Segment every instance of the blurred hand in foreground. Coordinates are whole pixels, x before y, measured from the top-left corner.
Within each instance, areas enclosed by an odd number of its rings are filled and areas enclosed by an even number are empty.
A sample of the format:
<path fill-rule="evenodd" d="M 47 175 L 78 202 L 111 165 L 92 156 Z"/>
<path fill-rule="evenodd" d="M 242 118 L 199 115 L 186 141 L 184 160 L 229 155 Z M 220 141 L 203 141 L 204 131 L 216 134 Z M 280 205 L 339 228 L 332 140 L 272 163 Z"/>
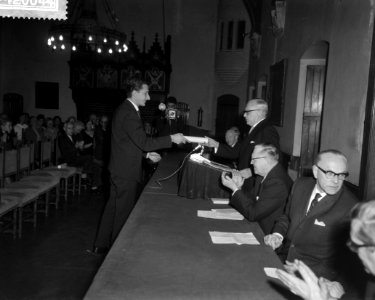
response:
<path fill-rule="evenodd" d="M 318 278 L 310 268 L 305 264 L 302 261 L 296 260 L 292 263 L 288 262 L 286 268 L 288 272 L 280 269 L 275 270 L 277 275 L 279 279 L 289 288 L 291 292 L 301 297 L 306 300 L 329 300 L 340 299 L 344 293 L 344 290 L 341 284 L 337 282 L 332 282 L 322 277 Z M 296 275 L 299 273 L 300 277 Z"/>

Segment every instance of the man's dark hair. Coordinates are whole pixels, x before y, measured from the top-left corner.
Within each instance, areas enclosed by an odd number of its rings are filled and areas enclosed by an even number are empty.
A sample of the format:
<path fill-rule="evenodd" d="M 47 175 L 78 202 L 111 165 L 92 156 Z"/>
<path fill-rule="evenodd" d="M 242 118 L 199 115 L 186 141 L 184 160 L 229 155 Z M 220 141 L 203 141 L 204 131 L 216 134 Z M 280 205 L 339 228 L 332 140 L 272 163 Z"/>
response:
<path fill-rule="evenodd" d="M 143 80 L 143 79 L 136 77 L 132 77 L 127 80 L 125 88 L 127 97 L 131 97 L 133 91 L 137 91 L 141 90 L 143 85 L 148 83 Z"/>

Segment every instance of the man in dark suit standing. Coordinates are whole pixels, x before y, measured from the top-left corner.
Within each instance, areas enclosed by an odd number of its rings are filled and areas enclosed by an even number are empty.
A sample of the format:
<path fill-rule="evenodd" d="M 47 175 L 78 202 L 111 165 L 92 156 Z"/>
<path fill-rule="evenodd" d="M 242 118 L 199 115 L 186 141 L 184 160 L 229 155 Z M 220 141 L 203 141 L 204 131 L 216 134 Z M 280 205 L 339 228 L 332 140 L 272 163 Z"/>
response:
<path fill-rule="evenodd" d="M 251 160 L 256 175 L 254 188 L 248 197 L 241 189 L 244 179 L 239 175 L 234 172 L 231 179 L 226 173 L 222 174 L 222 184 L 233 191 L 232 196 L 229 204 L 239 211 L 244 217 L 250 221 L 257 221 L 265 234 L 270 234 L 275 222 L 283 213 L 286 202 L 293 182 L 284 169 L 278 162 L 278 151 L 275 146 L 268 144 L 258 144 L 254 149 Z"/>
<path fill-rule="evenodd" d="M 150 152 L 158 149 L 171 147 L 172 143 L 180 144 L 186 141 L 183 135 L 179 133 L 157 138 L 146 137 L 139 111 L 139 106 L 145 106 L 146 101 L 150 100 L 148 85 L 140 79 L 136 78 L 128 79 L 126 86 L 127 98 L 116 110 L 113 116 L 111 135 L 111 152 L 109 166 L 111 186 L 110 197 L 106 205 L 94 245 L 94 252 L 99 254 L 107 251 L 114 241 L 135 205 L 138 195 L 142 178 L 142 160 L 144 156 L 154 162 L 158 162 L 161 158 L 159 154 L 155 152 Z"/>
<path fill-rule="evenodd" d="M 244 115 L 246 122 L 250 127 L 250 130 L 248 134 L 244 139 L 239 148 L 233 148 L 227 145 L 218 142 L 208 137 L 208 142 L 206 146 L 215 148 L 215 155 L 233 160 L 238 160 L 238 169 L 240 171 L 243 178 L 248 179 L 253 175 L 250 168 L 249 169 L 251 155 L 255 146 L 256 145 L 262 143 L 272 144 L 279 150 L 279 136 L 276 130 L 267 120 L 268 106 L 267 102 L 262 99 L 251 99 L 247 104 L 245 108 Z M 244 184 L 247 190 L 250 190 L 253 183 L 249 179 Z"/>
<path fill-rule="evenodd" d="M 338 251 L 344 248 L 343 244 L 348 236 L 349 217 L 351 208 L 356 204 L 357 199 L 343 184 L 344 180 L 348 175 L 346 157 L 340 152 L 336 150 L 326 150 L 318 154 L 313 166 L 313 173 L 316 180 L 312 178 L 300 178 L 294 185 L 285 212 L 276 223 L 272 234 L 265 236 L 265 244 L 270 246 L 274 249 L 279 248 L 278 252 L 280 257 L 289 261 L 302 260 L 319 276 L 332 280 L 337 276 L 337 257 Z"/>

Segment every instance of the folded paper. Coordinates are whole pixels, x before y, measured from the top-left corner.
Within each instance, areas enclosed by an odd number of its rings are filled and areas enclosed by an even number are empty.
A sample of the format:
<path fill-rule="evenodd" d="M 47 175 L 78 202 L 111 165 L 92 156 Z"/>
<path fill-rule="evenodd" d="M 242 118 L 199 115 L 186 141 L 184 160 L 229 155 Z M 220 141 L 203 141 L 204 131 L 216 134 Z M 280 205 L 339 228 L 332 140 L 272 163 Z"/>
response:
<path fill-rule="evenodd" d="M 233 209 L 213 209 L 209 211 L 199 210 L 197 212 L 197 216 L 199 217 L 215 219 L 232 220 L 243 220 L 244 218 L 240 213 Z"/>
<path fill-rule="evenodd" d="M 213 243 L 216 244 L 235 244 L 240 245 L 244 244 L 253 245 L 260 245 L 260 244 L 253 234 L 252 232 L 245 233 L 223 232 L 213 231 L 209 231 L 210 236 Z"/>

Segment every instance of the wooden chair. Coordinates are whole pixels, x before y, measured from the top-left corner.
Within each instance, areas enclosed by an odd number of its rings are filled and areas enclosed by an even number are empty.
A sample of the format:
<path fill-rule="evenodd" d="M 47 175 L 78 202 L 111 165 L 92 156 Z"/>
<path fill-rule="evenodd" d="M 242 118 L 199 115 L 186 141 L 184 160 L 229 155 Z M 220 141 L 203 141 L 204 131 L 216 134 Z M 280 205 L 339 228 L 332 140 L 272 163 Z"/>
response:
<path fill-rule="evenodd" d="M 31 171 L 32 162 L 32 158 L 35 156 L 33 152 L 35 148 L 33 145 L 25 145 L 19 149 L 19 177 L 21 182 L 26 183 L 26 182 L 31 183 L 38 188 L 40 195 L 44 197 L 43 205 L 44 209 L 39 211 L 43 211 L 46 217 L 49 213 L 49 205 L 54 204 L 58 209 L 59 195 L 59 190 L 60 176 L 46 172 L 40 172 L 40 170 L 35 170 Z M 41 157 L 40 162 L 41 167 L 43 163 L 42 157 L 43 149 L 47 149 L 46 152 L 51 151 L 50 145 L 44 146 L 43 141 L 40 145 L 41 153 L 39 156 Z M 50 196 L 52 191 L 55 191 L 55 200 L 53 203 Z"/>
<path fill-rule="evenodd" d="M 9 150 L 5 151 L 2 149 L 0 156 L 0 183 L 1 187 L 0 190 L 1 202 L 6 203 L 7 209 L 4 209 L 4 213 L 9 212 L 11 208 L 14 209 L 14 203 L 17 202 L 18 220 L 14 217 L 14 222 L 18 221 L 18 236 L 21 237 L 22 233 L 23 211 L 24 207 L 30 207 L 32 214 L 31 220 L 34 228 L 36 228 L 37 216 L 37 200 L 39 196 L 39 189 L 34 185 L 17 181 L 5 184 L 6 178 L 18 174 L 18 150 Z M 15 236 L 17 229 L 15 223 L 13 226 L 13 236 Z"/>
<path fill-rule="evenodd" d="M 41 147 L 42 151 L 41 156 L 42 165 L 44 165 L 43 169 L 42 169 L 37 172 L 46 172 L 50 174 L 59 178 L 60 180 L 60 188 L 64 194 L 65 203 L 68 199 L 68 192 L 72 190 L 73 197 L 75 194 L 76 178 L 77 176 L 80 183 L 79 168 L 62 165 L 54 166 L 50 163 L 54 160 L 59 162 L 59 156 L 54 159 L 52 157 L 52 151 L 53 147 L 52 143 L 56 143 L 56 140 L 53 141 L 43 141 Z M 56 150 L 55 152 L 57 156 L 60 152 Z M 71 186 L 71 189 L 68 188 Z"/>

